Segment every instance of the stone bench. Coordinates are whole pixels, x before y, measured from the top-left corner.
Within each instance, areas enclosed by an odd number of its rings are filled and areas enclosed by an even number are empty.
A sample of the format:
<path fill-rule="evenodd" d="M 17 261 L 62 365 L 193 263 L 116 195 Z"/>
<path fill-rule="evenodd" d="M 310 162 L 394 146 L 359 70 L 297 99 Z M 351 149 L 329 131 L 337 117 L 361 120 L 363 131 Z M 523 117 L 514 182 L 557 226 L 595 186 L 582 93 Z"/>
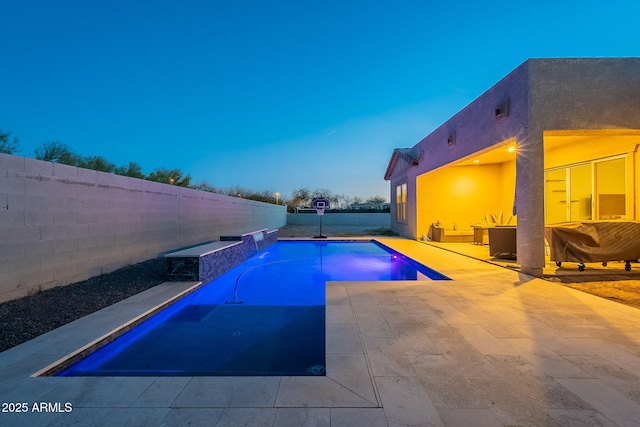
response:
<path fill-rule="evenodd" d="M 201 281 L 205 282 L 213 280 L 226 272 L 277 241 L 277 230 L 269 232 L 265 229 L 236 236 L 221 236 L 219 241 L 210 242 L 165 254 L 167 268 L 166 273 L 167 279 L 171 281 Z"/>

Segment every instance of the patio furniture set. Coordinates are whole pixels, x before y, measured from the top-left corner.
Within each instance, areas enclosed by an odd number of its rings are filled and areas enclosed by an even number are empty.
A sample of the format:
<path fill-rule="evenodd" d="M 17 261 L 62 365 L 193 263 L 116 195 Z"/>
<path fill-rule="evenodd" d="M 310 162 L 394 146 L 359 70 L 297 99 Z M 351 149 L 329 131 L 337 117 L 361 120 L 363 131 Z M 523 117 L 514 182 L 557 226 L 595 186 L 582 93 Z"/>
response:
<path fill-rule="evenodd" d="M 550 259 L 559 267 L 565 262 L 577 263 L 579 271 L 585 271 L 585 263 L 600 263 L 604 266 L 613 261 L 624 261 L 626 271 L 632 271 L 631 263 L 636 262 L 640 259 L 640 221 L 618 220 L 600 221 L 588 220 L 590 221 L 568 222 L 546 225 L 545 230 L 545 238 Z M 433 223 L 431 230 L 431 240 L 438 242 L 453 242 L 462 243 L 467 242 L 479 245 L 489 245 L 489 255 L 495 258 L 508 259 L 516 259 L 517 229 L 516 225 L 486 224 L 473 224 L 467 229 L 456 229 L 455 225 L 449 230 L 444 222 Z"/>

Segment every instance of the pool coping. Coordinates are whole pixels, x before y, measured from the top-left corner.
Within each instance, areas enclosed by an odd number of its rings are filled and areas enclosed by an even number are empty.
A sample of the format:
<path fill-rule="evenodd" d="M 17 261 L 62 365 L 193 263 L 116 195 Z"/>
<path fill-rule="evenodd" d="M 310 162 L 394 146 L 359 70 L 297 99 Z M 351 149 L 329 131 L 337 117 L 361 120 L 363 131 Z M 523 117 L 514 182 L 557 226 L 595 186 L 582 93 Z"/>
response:
<path fill-rule="evenodd" d="M 203 286 L 204 282 L 196 282 L 195 284 L 140 314 L 121 325 L 106 333 L 85 345 L 31 375 L 32 377 L 53 376 L 67 368 L 74 363 L 80 360 L 89 354 L 113 341 L 122 335 L 143 322 L 161 311 L 192 293 Z"/>
<path fill-rule="evenodd" d="M 216 241 L 196 246 L 165 254 L 163 257 L 168 258 L 178 257 L 189 258 L 203 257 L 225 249 L 229 247 L 243 244 L 243 241 Z"/>

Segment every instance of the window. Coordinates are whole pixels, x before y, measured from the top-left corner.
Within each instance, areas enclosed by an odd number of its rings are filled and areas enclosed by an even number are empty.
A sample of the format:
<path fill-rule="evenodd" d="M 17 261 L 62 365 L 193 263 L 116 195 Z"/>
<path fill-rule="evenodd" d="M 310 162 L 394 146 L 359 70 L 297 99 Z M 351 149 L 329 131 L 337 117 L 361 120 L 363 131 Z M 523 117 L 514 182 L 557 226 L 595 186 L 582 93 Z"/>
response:
<path fill-rule="evenodd" d="M 407 189 L 407 184 L 403 182 L 403 184 L 396 186 L 396 221 L 406 221 L 407 219 L 406 209 Z"/>

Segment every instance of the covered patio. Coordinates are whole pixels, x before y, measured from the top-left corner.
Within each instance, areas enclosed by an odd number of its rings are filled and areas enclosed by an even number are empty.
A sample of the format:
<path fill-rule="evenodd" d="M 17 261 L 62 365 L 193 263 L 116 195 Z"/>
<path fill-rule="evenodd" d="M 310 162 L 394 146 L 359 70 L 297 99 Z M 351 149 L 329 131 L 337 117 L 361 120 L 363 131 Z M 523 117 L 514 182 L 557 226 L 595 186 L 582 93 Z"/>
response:
<path fill-rule="evenodd" d="M 436 241 L 453 243 L 478 241 L 474 228 L 490 234 L 490 228 L 509 225 L 517 236 L 511 255 L 517 259 L 522 272 L 540 277 L 547 270 L 545 228 L 553 224 L 570 221 L 636 221 L 640 210 L 640 160 L 638 154 L 640 143 L 640 123 L 637 108 L 640 97 L 640 58 L 595 58 L 591 59 L 531 59 L 524 63 L 413 147 L 394 150 L 384 177 L 391 182 L 392 216 L 391 228 L 401 235 L 418 240 Z M 448 231 L 452 238 L 443 240 Z"/>
<path fill-rule="evenodd" d="M 416 178 L 417 205 L 417 229 L 418 239 L 467 255 L 505 265 L 518 265 L 514 262 L 490 256 L 489 246 L 483 246 L 489 242 L 488 228 L 504 226 L 518 226 L 515 204 L 517 150 L 515 141 L 510 139 Z M 544 185 L 544 208 L 545 227 L 570 222 L 622 221 L 636 218 L 636 195 L 635 171 L 639 169 L 637 152 L 640 139 L 640 130 L 604 130 L 595 131 L 544 131 L 545 164 Z M 565 269 L 560 268 L 550 259 L 549 242 L 545 240 L 545 258 L 544 275 L 563 273 Z M 457 232 L 457 238 L 444 240 L 432 232 L 436 226 Z M 602 260 L 610 263 L 608 267 L 590 263 L 590 270 L 608 271 L 615 267 L 614 260 Z M 478 232 L 484 235 L 483 239 L 478 238 Z"/>

